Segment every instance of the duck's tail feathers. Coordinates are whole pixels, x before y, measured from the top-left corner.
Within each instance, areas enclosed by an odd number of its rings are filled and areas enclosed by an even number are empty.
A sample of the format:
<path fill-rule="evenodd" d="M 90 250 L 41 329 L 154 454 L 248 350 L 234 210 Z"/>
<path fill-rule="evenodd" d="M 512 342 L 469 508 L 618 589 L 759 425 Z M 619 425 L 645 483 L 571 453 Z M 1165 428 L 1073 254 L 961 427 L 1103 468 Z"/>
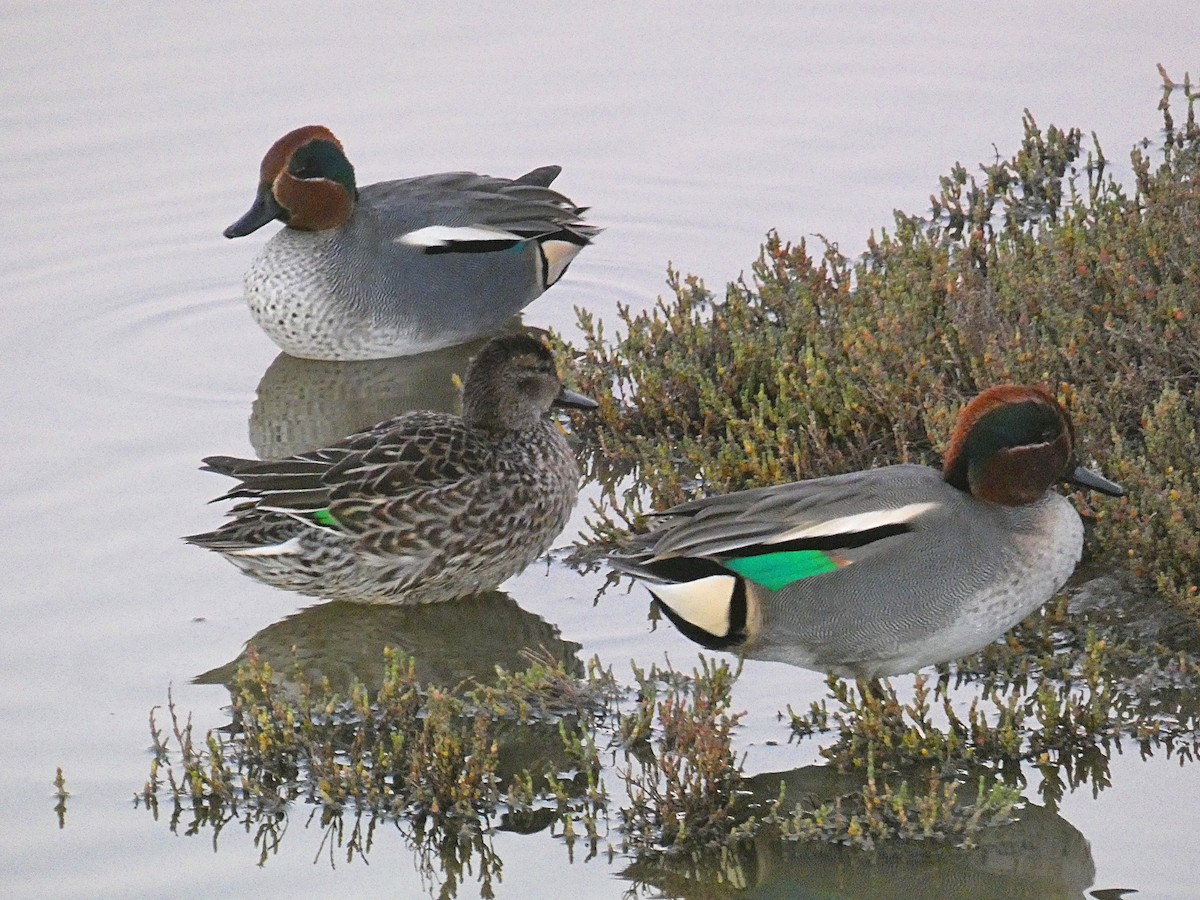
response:
<path fill-rule="evenodd" d="M 233 510 L 234 519 L 212 531 L 184 536 L 183 540 L 187 543 L 228 554 L 247 555 L 277 555 L 293 552 L 298 548 L 297 538 L 304 526 L 292 517 L 273 513 L 262 514 L 253 510 L 253 504 L 247 503 Z"/>
<path fill-rule="evenodd" d="M 643 582 L 654 598 L 657 606 L 685 636 L 710 650 L 734 650 L 748 640 L 750 587 L 744 577 L 729 570 L 712 560 L 685 558 L 648 559 L 645 554 L 634 554 L 609 557 L 611 567 Z"/>
<path fill-rule="evenodd" d="M 221 456 L 212 456 L 204 459 L 201 469 L 238 479 L 238 484 L 210 502 L 216 503 L 232 499 L 255 498 L 262 509 L 291 513 L 310 512 L 323 508 L 329 504 L 328 491 L 321 482 L 321 476 L 330 468 L 329 460 L 294 457 L 275 460 L 250 460 Z"/>
<path fill-rule="evenodd" d="M 557 165 L 549 165 L 536 168 L 513 180 L 519 183 L 541 187 L 549 187 L 562 171 L 562 167 Z"/>

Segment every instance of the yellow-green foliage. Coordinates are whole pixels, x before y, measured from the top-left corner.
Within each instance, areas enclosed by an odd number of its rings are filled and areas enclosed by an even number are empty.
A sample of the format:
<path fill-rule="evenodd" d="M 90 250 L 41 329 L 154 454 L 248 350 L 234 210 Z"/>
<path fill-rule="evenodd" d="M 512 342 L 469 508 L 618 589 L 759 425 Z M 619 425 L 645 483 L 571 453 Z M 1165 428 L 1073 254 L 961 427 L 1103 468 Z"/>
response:
<path fill-rule="evenodd" d="M 715 299 L 697 279 L 668 272 L 674 295 L 644 315 L 621 310 L 622 337 L 610 343 L 602 323 L 580 311 L 586 342 L 576 374 L 585 389 L 601 400 L 600 418 L 580 435 L 605 453 L 634 463 L 656 509 L 696 490 L 723 491 L 905 461 L 937 462 L 960 405 L 985 386 L 1011 381 L 1045 383 L 1060 397 L 1074 419 L 1080 460 L 1096 463 L 1130 490 L 1125 501 L 1079 499 L 1082 511 L 1097 522 L 1094 547 L 1155 581 L 1177 603 L 1198 615 L 1197 534 L 1200 530 L 1200 459 L 1195 442 L 1200 396 L 1200 139 L 1190 87 L 1184 84 L 1188 114 L 1182 128 L 1171 119 L 1168 87 L 1162 106 L 1166 128 L 1159 164 L 1138 148 L 1131 155 L 1136 184 L 1128 191 L 1112 178 L 1098 144 L 1085 154 L 1080 130 L 1040 129 L 1029 114 L 1020 151 L 971 175 L 960 165 L 942 179 L 928 218 L 897 213 L 892 231 L 870 237 L 865 255 L 853 262 L 831 248 L 814 258 L 805 242 L 790 245 L 771 233 L 752 269 L 752 281 L 729 284 L 724 299 Z M 629 508 L 613 498 L 613 510 L 631 518 Z"/>
<path fill-rule="evenodd" d="M 652 667 L 648 675 L 635 669 L 639 689 L 636 710 L 621 715 L 618 730 L 627 740 L 634 757 L 625 774 L 631 805 L 621 811 L 627 843 L 636 850 L 666 849 L 681 852 L 720 846 L 752 832 L 753 824 L 745 824 L 745 813 L 738 814 L 741 768 L 732 749 L 732 735 L 742 714 L 730 712 L 732 686 L 735 676 L 724 662 L 711 662 L 701 655 L 701 667 L 688 678 L 675 672 Z M 654 732 L 652 751 L 645 746 Z"/>

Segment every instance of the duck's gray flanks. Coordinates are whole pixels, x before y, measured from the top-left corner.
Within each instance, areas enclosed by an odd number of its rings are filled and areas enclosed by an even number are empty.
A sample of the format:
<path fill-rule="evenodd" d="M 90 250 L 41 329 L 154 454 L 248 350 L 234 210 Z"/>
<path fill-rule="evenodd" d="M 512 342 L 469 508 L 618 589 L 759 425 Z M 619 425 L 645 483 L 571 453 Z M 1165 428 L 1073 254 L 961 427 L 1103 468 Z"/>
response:
<path fill-rule="evenodd" d="M 231 510 L 232 520 L 216 530 L 185 540 L 220 552 L 245 571 L 270 584 L 309 595 L 362 602 L 419 603 L 441 601 L 494 588 L 545 552 L 565 525 L 577 499 L 579 469 L 560 427 L 547 416 L 553 405 L 592 409 L 596 402 L 564 389 L 555 371 L 552 354 L 540 341 L 525 335 L 510 335 L 490 340 L 471 363 L 464 384 L 463 417 L 428 411 L 403 414 L 328 448 L 268 461 L 209 456 L 205 468 L 240 480 L 222 499 L 246 498 Z"/>
<path fill-rule="evenodd" d="M 464 172 L 435 174 L 357 187 L 354 172 L 337 138 L 323 126 L 305 126 L 282 137 L 263 158 L 257 197 L 250 210 L 224 232 L 227 237 L 241 237 L 277 218 L 287 226 L 270 240 L 245 275 L 246 296 L 254 318 L 273 341 L 293 356 L 332 360 L 356 360 L 411 355 L 494 334 L 511 318 L 558 280 L 599 229 L 581 221 L 585 210 L 549 187 L 561 168 L 547 165 L 513 180 Z"/>
<path fill-rule="evenodd" d="M 670 508 L 667 526 L 643 537 L 632 555 L 615 558 L 615 565 L 644 580 L 664 611 L 686 635 L 712 648 L 860 678 L 897 674 L 958 658 L 990 643 L 1050 598 L 1074 570 L 1082 551 L 1083 527 L 1077 511 L 1051 487 L 1062 479 L 1113 495 L 1123 493 L 1119 486 L 1074 464 L 1071 425 L 1055 398 L 1041 389 L 1014 385 L 988 389 L 961 412 L 942 471 L 916 465 L 900 465 L 711 497 Z"/>

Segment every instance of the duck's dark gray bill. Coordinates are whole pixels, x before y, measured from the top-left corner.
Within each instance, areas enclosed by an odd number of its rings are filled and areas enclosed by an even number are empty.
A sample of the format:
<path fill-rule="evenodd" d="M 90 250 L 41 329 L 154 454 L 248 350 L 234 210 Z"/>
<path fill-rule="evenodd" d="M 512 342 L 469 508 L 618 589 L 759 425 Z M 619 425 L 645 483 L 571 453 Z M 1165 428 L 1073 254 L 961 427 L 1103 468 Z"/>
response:
<path fill-rule="evenodd" d="M 1112 496 L 1124 496 L 1126 492 L 1122 487 L 1097 473 L 1080 466 L 1075 469 L 1068 480 L 1074 484 Z"/>
<path fill-rule="evenodd" d="M 241 218 L 224 230 L 223 235 L 228 238 L 234 238 L 248 235 L 277 218 L 286 211 L 276 202 L 268 184 L 265 190 L 260 190 L 252 206 Z"/>
<path fill-rule="evenodd" d="M 594 409 L 599 406 L 598 402 L 586 396 L 564 389 L 554 401 L 554 405 L 589 410 Z"/>

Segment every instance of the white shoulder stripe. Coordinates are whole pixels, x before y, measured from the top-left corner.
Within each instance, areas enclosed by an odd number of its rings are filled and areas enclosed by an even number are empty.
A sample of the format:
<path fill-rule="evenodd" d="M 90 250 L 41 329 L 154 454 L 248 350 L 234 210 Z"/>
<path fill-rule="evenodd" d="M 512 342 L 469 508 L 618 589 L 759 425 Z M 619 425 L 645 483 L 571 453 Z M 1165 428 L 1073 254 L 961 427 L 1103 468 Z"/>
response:
<path fill-rule="evenodd" d="M 695 581 L 673 584 L 656 584 L 650 587 L 651 593 L 674 613 L 695 627 L 719 638 L 727 637 L 730 630 L 730 609 L 736 578 L 730 575 L 712 575 Z"/>
<path fill-rule="evenodd" d="M 398 243 L 421 248 L 440 248 L 449 246 L 455 243 L 476 242 L 508 242 L 525 240 L 520 235 L 501 229 L 478 225 L 457 227 L 447 226 L 428 226 L 405 234 L 394 240 Z"/>
<path fill-rule="evenodd" d="M 767 544 L 785 543 L 796 540 L 862 532 L 890 525 L 899 525 L 907 523 L 924 513 L 937 507 L 937 503 L 926 502 L 910 504 L 897 508 L 867 512 L 801 525 L 762 541 Z"/>

